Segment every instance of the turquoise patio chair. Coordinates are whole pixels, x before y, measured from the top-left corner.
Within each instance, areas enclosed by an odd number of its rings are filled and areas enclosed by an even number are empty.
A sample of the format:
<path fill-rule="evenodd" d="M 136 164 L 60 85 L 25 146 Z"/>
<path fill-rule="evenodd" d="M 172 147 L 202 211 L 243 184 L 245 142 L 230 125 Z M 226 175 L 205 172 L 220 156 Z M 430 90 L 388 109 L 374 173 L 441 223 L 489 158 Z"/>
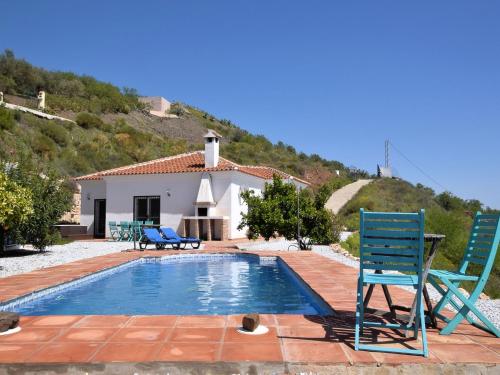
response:
<path fill-rule="evenodd" d="M 483 290 L 486 284 L 494 263 L 497 250 L 500 240 L 500 214 L 482 214 L 478 211 L 474 220 L 465 254 L 456 272 L 441 270 L 430 270 L 428 277 L 429 282 L 442 294 L 442 298 L 433 310 L 434 314 L 448 324 L 441 330 L 439 334 L 447 335 L 453 332 L 461 321 L 465 319 L 471 324 L 500 338 L 500 330 L 492 323 L 475 307 L 475 303 Z M 468 298 L 458 289 L 461 282 L 471 282 L 476 283 Z M 439 313 L 448 303 L 458 312 L 451 320 Z M 482 324 L 473 320 L 469 313 L 474 314 Z M 447 290 L 442 288 L 443 283 Z"/>
<path fill-rule="evenodd" d="M 120 241 L 127 240 L 129 240 L 130 236 L 130 223 L 127 221 L 121 221 L 120 224 Z"/>
<path fill-rule="evenodd" d="M 130 224 L 130 235 L 128 240 L 131 241 L 133 241 L 135 235 L 135 240 L 137 241 L 141 241 L 143 236 L 142 233 L 141 224 L 143 223 L 140 221 L 132 221 Z"/>
<path fill-rule="evenodd" d="M 424 249 L 424 209 L 417 213 L 388 213 L 366 212 L 361 208 L 360 213 L 360 272 L 358 280 L 355 334 L 355 350 L 364 350 L 428 356 L 424 311 L 422 301 L 423 280 L 422 279 L 423 273 L 422 269 Z M 412 324 L 404 323 L 385 323 L 378 321 L 366 321 L 363 302 L 364 298 L 363 286 L 369 284 L 412 286 L 416 292 L 416 316 Z M 418 349 L 395 348 L 372 345 L 360 344 L 360 335 L 365 327 L 398 329 L 414 331 L 414 337 L 418 339 L 418 331 L 420 326 L 422 333 L 422 350 Z M 384 274 L 382 271 L 395 271 L 404 272 L 409 274 L 395 273 Z"/>
<path fill-rule="evenodd" d="M 108 223 L 110 231 L 110 234 L 113 240 L 115 241 L 119 241 L 120 239 L 120 230 L 117 225 L 116 222 L 117 221 L 109 221 Z"/>
<path fill-rule="evenodd" d="M 144 221 L 144 224 L 147 225 L 152 225 L 155 223 L 153 221 L 149 220 L 148 221 Z"/>

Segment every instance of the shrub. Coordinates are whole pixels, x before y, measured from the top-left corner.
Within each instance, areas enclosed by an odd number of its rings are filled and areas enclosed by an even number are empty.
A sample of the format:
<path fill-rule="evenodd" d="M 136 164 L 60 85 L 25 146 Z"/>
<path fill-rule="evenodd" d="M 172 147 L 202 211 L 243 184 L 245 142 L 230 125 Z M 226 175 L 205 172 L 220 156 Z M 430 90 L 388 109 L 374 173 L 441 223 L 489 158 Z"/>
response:
<path fill-rule="evenodd" d="M 78 114 L 76 119 L 76 123 L 81 127 L 87 129 L 97 128 L 99 129 L 103 127 L 104 126 L 104 122 L 97 116 L 90 113 L 83 112 Z"/>
<path fill-rule="evenodd" d="M 32 144 L 33 150 L 45 158 L 51 160 L 53 159 L 57 151 L 56 145 L 52 139 L 43 134 L 37 134 L 34 138 Z"/>
<path fill-rule="evenodd" d="M 69 137 L 67 132 L 63 126 L 53 121 L 49 122 L 46 122 L 41 125 L 40 130 L 43 134 L 49 137 L 60 146 L 66 146 L 69 142 Z"/>
<path fill-rule="evenodd" d="M 13 227 L 15 227 L 28 220 L 33 211 L 33 202 L 32 195 L 30 190 L 21 186 L 14 181 L 5 173 L 0 171 L 0 251 L 4 251 L 5 237 L 5 231 Z M 4 164 L 1 165 L 1 170 L 5 170 L 6 169 Z"/>
<path fill-rule="evenodd" d="M 356 232 L 347 238 L 346 241 L 342 241 L 340 244 L 342 248 L 349 252 L 352 255 L 358 257 L 360 256 L 359 248 L 360 244 L 360 239 L 359 232 Z"/>
<path fill-rule="evenodd" d="M 15 126 L 15 121 L 13 113 L 11 111 L 0 106 L 0 129 L 7 130 L 12 130 Z"/>
<path fill-rule="evenodd" d="M 329 244 L 338 240 L 340 227 L 331 212 L 322 207 L 317 207 L 311 191 L 303 190 L 298 193 L 295 185 L 283 181 L 280 177 L 275 175 L 272 183 L 266 183 L 262 196 L 257 196 L 252 190 L 242 193 L 242 197 L 248 207 L 248 213 L 242 213 L 242 220 L 238 227 L 240 229 L 248 228 L 247 236 L 251 239 L 261 236 L 268 240 L 277 236 L 282 236 L 289 240 L 297 237 L 297 225 L 300 221 L 301 236 L 310 238 L 314 243 Z M 300 194 L 300 220 L 297 218 L 297 194 Z"/>

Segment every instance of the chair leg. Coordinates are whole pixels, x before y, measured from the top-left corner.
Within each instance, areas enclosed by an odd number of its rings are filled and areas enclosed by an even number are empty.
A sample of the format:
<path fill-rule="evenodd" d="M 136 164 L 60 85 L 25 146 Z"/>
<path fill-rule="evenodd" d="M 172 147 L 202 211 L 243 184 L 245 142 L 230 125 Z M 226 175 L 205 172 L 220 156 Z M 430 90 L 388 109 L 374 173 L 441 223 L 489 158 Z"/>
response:
<path fill-rule="evenodd" d="M 453 332 L 456 328 L 459 323 L 466 318 L 468 313 L 471 312 L 485 325 L 487 329 L 496 336 L 500 338 L 500 331 L 476 308 L 475 303 L 478 298 L 469 299 L 464 296 L 452 283 L 447 280 L 443 280 L 445 284 L 451 291 L 464 305 L 458 312 L 453 319 L 450 320 L 447 325 L 443 330 L 441 330 L 440 334 L 447 335 Z"/>
<path fill-rule="evenodd" d="M 364 312 L 363 297 L 363 288 L 362 281 L 361 277 L 358 277 L 357 297 L 356 310 L 355 336 L 355 351 L 359 350 L 360 333 L 362 335 L 362 325 Z"/>
<path fill-rule="evenodd" d="M 429 357 L 427 341 L 426 330 L 425 319 L 425 315 L 424 308 L 422 303 L 420 303 L 420 307 L 419 311 L 420 315 L 420 323 L 422 334 L 422 342 L 424 355 L 426 358 Z M 417 334 L 418 336 L 418 332 L 417 330 Z"/>

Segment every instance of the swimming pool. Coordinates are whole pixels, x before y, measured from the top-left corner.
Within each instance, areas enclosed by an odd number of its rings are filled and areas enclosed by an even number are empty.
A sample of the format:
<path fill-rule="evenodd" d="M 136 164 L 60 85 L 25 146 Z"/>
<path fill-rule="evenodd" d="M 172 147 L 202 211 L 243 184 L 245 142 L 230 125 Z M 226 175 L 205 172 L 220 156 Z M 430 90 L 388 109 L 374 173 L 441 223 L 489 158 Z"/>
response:
<path fill-rule="evenodd" d="M 260 257 L 249 254 L 182 254 L 156 258 L 142 258 L 108 270 L 62 285 L 0 307 L 0 310 L 13 310 L 25 315 L 113 315 L 117 314 L 134 315 L 220 315 L 250 313 L 298 314 L 327 315 L 331 313 L 330 307 L 313 292 L 279 257 Z"/>

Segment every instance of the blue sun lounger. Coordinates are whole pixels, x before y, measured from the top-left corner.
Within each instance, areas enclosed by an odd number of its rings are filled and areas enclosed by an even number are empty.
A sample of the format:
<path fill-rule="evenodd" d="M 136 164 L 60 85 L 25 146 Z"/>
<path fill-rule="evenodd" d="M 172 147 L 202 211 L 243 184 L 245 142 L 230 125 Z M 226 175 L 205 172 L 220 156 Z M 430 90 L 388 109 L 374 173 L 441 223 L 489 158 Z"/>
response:
<path fill-rule="evenodd" d="M 157 250 L 165 249 L 166 245 L 171 245 L 173 249 L 180 249 L 181 242 L 175 239 L 166 239 L 162 237 L 159 231 L 155 228 L 143 228 L 143 235 L 141 241 L 139 242 L 139 246 L 141 250 L 146 248 L 148 244 L 155 244 Z"/>
<path fill-rule="evenodd" d="M 193 249 L 197 249 L 200 247 L 201 241 L 199 238 L 189 237 L 182 237 L 177 234 L 172 228 L 168 227 L 160 227 L 160 230 L 164 237 L 169 240 L 175 240 L 180 242 L 183 246 L 184 249 L 189 243 Z"/>

